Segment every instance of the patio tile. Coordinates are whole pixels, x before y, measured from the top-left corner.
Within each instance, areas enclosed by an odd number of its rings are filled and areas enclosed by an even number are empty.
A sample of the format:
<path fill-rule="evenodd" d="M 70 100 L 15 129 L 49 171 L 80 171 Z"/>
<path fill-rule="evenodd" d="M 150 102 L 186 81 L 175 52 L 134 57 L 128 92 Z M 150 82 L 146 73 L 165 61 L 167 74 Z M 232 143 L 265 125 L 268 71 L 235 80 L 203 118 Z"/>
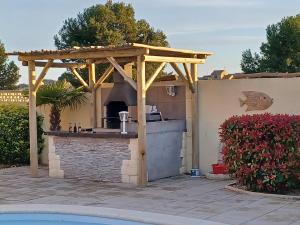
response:
<path fill-rule="evenodd" d="M 85 205 L 135 210 L 153 212 L 196 218 L 207 219 L 213 221 L 223 222 L 234 225 L 237 224 L 252 225 L 256 224 L 261 225 L 299 225 L 300 201 L 274 199 L 266 197 L 243 194 L 225 190 L 224 186 L 232 181 L 220 181 L 208 180 L 203 178 L 193 179 L 187 176 L 183 176 L 151 182 L 148 187 L 144 188 L 133 187 L 133 185 L 104 183 L 84 180 L 68 179 L 57 179 L 49 178 L 46 169 L 40 169 L 40 178 L 30 178 L 29 168 L 13 168 L 3 171 L 0 170 L 0 204 L 48 204 Z"/>
<path fill-rule="evenodd" d="M 228 223 L 236 225 L 239 224 L 244 224 L 257 218 L 265 215 L 288 204 L 288 202 L 283 200 L 278 200 L 272 199 L 264 198 L 244 206 L 238 207 L 234 207 L 233 209 L 215 216 L 209 218 L 210 220 L 218 222 Z"/>

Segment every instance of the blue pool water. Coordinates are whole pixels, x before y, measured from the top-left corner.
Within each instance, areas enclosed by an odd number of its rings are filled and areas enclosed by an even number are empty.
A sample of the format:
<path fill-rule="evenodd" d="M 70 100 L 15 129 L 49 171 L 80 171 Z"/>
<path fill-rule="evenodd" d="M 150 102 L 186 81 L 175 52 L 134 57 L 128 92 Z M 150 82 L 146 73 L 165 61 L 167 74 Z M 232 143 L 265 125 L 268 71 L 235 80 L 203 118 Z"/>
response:
<path fill-rule="evenodd" d="M 143 223 L 127 221 L 123 220 L 112 219 L 96 217 L 84 216 L 73 215 L 57 214 L 0 214 L 0 224 L 3 225 L 152 225 Z"/>

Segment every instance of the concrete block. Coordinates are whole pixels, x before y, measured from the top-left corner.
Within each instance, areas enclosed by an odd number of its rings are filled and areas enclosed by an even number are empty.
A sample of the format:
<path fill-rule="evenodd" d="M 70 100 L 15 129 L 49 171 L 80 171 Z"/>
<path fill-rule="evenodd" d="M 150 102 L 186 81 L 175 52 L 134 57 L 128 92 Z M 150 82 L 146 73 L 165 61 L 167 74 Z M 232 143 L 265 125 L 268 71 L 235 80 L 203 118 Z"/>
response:
<path fill-rule="evenodd" d="M 49 163 L 49 169 L 60 169 L 60 161 L 58 160 L 51 160 Z"/>
<path fill-rule="evenodd" d="M 137 185 L 138 183 L 138 177 L 136 176 L 129 176 L 129 182 L 130 184 L 134 184 Z"/>
<path fill-rule="evenodd" d="M 130 183 L 130 180 L 128 175 L 122 174 L 122 183 Z"/>
<path fill-rule="evenodd" d="M 135 176 L 133 175 L 137 176 L 137 162 L 135 161 L 131 161 L 131 162 L 127 168 L 127 175 L 131 176 Z"/>
<path fill-rule="evenodd" d="M 59 169 L 49 169 L 49 176 L 55 178 L 64 178 L 64 171 Z"/>

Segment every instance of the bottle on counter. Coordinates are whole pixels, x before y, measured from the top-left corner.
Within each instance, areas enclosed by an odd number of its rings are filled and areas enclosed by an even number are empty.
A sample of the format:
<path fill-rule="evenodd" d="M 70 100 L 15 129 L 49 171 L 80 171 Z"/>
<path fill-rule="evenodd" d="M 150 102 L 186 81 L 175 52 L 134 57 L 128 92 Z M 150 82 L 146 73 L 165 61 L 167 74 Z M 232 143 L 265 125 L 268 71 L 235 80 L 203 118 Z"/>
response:
<path fill-rule="evenodd" d="M 77 129 L 76 122 L 73 129 L 74 134 L 75 133 L 77 133 Z"/>
<path fill-rule="evenodd" d="M 81 123 L 78 123 L 78 133 L 81 133 L 82 130 Z"/>
<path fill-rule="evenodd" d="M 72 134 L 73 126 L 72 128 L 72 123 L 69 123 L 69 130 L 68 128 L 70 134 L 71 132 Z"/>

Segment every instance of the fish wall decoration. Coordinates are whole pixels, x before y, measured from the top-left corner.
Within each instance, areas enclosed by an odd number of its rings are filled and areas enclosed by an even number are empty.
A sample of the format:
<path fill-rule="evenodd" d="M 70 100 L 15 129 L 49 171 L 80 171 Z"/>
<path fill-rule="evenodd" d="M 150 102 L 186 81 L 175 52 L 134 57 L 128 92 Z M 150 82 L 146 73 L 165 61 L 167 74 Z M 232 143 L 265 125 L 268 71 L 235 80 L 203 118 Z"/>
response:
<path fill-rule="evenodd" d="M 245 105 L 247 106 L 246 111 L 263 110 L 265 110 L 269 108 L 273 103 L 273 98 L 270 97 L 266 94 L 261 92 L 251 91 L 244 91 L 242 92 L 246 98 L 247 99 L 243 100 L 240 98 L 239 97 L 240 107 L 242 107 Z"/>

